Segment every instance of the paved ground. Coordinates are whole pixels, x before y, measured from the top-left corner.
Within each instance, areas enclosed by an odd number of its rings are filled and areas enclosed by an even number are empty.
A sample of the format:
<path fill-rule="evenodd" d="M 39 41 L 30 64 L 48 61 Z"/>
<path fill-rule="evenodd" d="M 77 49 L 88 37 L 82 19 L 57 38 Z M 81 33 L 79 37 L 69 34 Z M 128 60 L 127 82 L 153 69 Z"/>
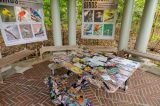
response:
<path fill-rule="evenodd" d="M 5 84 L 1 84 L 0 87 L 0 106 L 52 106 L 52 103 L 50 99 L 48 94 L 48 90 L 44 84 L 43 85 L 43 81 L 44 77 L 50 74 L 50 72 L 47 66 L 50 62 L 44 62 L 37 65 L 35 65 L 33 69 L 26 71 L 23 75 L 21 74 L 16 74 L 4 80 Z M 129 81 L 129 88 L 127 92 L 124 92 L 120 90 L 117 92 L 113 94 L 109 94 L 104 92 L 100 90 L 98 90 L 91 86 L 84 90 L 83 92 L 85 96 L 89 98 L 95 106 L 160 106 L 160 77 L 155 75 L 138 70 L 131 78 Z"/>

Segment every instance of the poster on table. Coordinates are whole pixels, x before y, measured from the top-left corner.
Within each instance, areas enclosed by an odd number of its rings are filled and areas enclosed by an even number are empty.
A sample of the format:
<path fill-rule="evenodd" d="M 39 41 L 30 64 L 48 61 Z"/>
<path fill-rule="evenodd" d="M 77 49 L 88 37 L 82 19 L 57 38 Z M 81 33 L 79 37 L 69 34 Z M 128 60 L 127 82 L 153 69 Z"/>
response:
<path fill-rule="evenodd" d="M 82 20 L 82 38 L 91 39 L 114 39 L 115 31 L 115 27 L 117 15 L 117 0 L 83 0 Z"/>
<path fill-rule="evenodd" d="M 12 1 L 6 0 L 0 0 L 0 27 L 6 46 L 11 46 L 15 45 L 24 44 L 41 41 L 47 40 L 47 37 L 43 19 L 44 18 L 43 16 L 42 1 L 40 0 L 10 0 Z"/>

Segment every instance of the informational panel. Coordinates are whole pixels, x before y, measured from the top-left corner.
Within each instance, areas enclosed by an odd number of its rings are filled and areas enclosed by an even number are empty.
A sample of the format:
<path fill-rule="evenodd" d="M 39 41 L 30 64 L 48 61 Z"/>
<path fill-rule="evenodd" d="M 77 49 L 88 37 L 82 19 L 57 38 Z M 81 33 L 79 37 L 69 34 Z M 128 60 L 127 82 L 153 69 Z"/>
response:
<path fill-rule="evenodd" d="M 82 24 L 82 38 L 91 39 L 114 39 L 115 31 L 115 27 L 117 15 L 117 0 L 83 0 Z"/>
<path fill-rule="evenodd" d="M 16 45 L 29 43 L 47 40 L 46 30 L 45 29 L 43 16 L 42 1 L 40 0 L 0 0 L 0 28 L 2 32 L 2 35 L 4 39 L 6 46 L 11 46 Z"/>

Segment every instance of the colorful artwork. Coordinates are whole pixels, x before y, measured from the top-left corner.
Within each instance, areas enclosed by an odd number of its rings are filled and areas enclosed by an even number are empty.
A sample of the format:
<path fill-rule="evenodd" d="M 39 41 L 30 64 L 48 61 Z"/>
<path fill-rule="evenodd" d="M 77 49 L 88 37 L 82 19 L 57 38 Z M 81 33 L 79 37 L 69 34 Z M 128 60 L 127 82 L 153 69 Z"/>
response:
<path fill-rule="evenodd" d="M 19 29 L 18 31 L 18 26 L 16 25 L 6 25 L 4 29 L 5 33 L 5 38 L 7 38 L 7 41 L 13 41 L 21 39 L 20 38 Z"/>
<path fill-rule="evenodd" d="M 93 20 L 93 10 L 84 10 L 84 22 L 92 22 Z"/>
<path fill-rule="evenodd" d="M 40 8 L 32 8 L 34 7 L 30 8 L 31 16 L 32 21 L 37 22 L 41 22 L 42 20 L 42 13 Z"/>
<path fill-rule="evenodd" d="M 6 46 L 10 46 L 24 44 L 41 41 L 47 40 L 46 30 L 45 30 L 43 13 L 42 4 L 42 0 L 20 0 L 18 4 L 9 2 L 4 2 L 0 4 L 0 27 L 3 38 L 5 42 Z"/>
<path fill-rule="evenodd" d="M 103 17 L 104 11 L 102 10 L 95 10 L 94 15 L 94 22 L 103 22 Z"/>
<path fill-rule="evenodd" d="M 116 22 L 117 4 L 118 4 L 117 1 L 119 0 L 83 0 L 83 4 L 82 17 L 82 38 L 89 39 L 114 39 L 115 29 Z"/>
<path fill-rule="evenodd" d="M 18 21 L 21 22 L 30 22 L 31 20 L 31 18 L 30 9 L 26 7 L 18 7 L 17 5 L 16 10 L 17 13 L 16 14 L 18 17 Z"/>
<path fill-rule="evenodd" d="M 113 30 L 113 24 L 104 24 L 104 30 L 103 35 L 106 36 L 112 36 Z"/>
<path fill-rule="evenodd" d="M 113 22 L 114 20 L 115 10 L 104 10 L 104 22 Z"/>
<path fill-rule="evenodd" d="M 35 37 L 38 37 L 45 36 L 45 33 L 43 32 L 45 32 L 43 28 L 42 24 L 33 24 L 33 28 Z"/>
<path fill-rule="evenodd" d="M 103 25 L 101 24 L 95 24 L 94 26 L 93 35 L 102 35 L 102 33 Z"/>
<path fill-rule="evenodd" d="M 14 11 L 14 7 L 12 6 L 0 5 L 0 13 L 2 22 L 16 22 L 15 12 Z"/>
<path fill-rule="evenodd" d="M 86 35 L 92 35 L 93 25 L 91 24 L 85 24 L 84 26 L 84 30 L 83 34 Z"/>
<path fill-rule="evenodd" d="M 21 26 L 20 24 L 20 29 L 22 37 L 22 38 L 26 39 L 27 38 L 32 38 L 33 36 L 32 29 L 30 24 L 22 24 Z"/>

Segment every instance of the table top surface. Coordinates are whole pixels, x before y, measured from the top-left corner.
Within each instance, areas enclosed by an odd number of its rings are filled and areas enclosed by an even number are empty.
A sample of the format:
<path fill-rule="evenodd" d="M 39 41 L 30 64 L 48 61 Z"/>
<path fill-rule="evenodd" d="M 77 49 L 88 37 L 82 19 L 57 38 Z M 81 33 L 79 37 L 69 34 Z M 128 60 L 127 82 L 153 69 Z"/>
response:
<path fill-rule="evenodd" d="M 85 76 L 90 82 L 92 84 L 98 87 L 99 88 L 105 88 L 106 84 L 108 89 L 104 89 L 108 92 L 112 93 L 114 92 L 125 83 L 134 72 L 140 67 L 140 63 L 135 61 L 130 60 L 123 58 L 105 54 L 92 52 L 86 51 L 77 52 L 73 51 L 74 52 L 70 52 L 66 55 L 64 55 L 58 56 L 53 58 L 53 61 L 60 64 L 68 70 L 69 70 L 77 74 Z"/>

